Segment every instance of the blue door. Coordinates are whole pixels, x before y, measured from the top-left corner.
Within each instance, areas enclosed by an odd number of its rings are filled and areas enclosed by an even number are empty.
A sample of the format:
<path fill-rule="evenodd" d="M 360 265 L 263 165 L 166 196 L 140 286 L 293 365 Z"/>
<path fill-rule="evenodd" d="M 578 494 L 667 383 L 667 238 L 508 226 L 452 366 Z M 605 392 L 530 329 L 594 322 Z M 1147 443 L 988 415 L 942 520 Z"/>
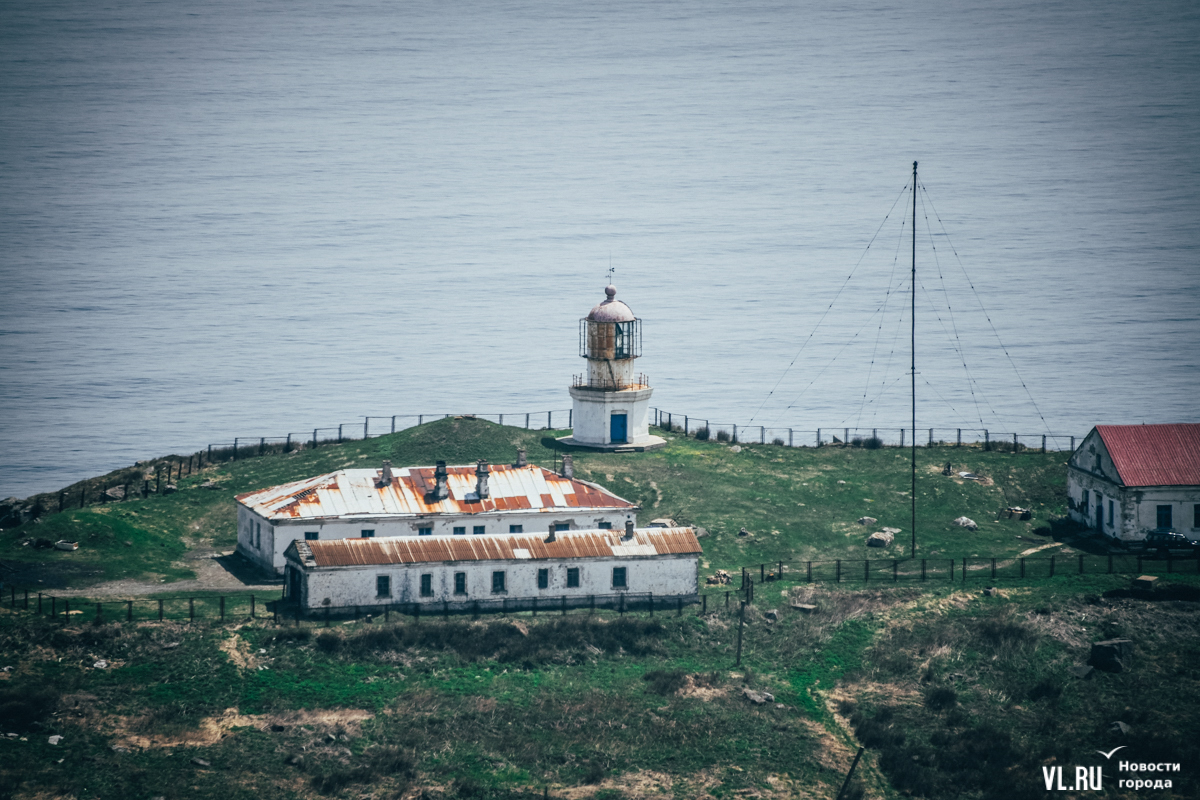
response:
<path fill-rule="evenodd" d="M 627 442 L 627 414 L 612 414 L 610 428 L 610 441 L 614 443 L 622 443 Z"/>

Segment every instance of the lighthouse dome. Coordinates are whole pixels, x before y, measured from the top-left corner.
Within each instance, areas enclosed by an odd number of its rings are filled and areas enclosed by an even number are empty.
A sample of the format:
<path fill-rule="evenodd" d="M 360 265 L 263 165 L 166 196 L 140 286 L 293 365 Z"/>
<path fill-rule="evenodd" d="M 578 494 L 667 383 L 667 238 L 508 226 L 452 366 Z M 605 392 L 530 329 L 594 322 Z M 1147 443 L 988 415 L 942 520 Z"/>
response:
<path fill-rule="evenodd" d="M 606 299 L 592 309 L 586 319 L 593 322 L 628 322 L 636 319 L 633 313 L 626 304 L 615 299 L 616 290 L 615 286 L 610 285 L 605 288 Z"/>

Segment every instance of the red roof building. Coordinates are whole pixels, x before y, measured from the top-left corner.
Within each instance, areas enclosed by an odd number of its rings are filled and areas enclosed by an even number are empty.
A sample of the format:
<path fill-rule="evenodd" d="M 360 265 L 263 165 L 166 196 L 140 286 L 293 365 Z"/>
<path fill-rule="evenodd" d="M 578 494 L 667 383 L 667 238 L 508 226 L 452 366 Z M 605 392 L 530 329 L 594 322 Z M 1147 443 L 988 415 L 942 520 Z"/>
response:
<path fill-rule="evenodd" d="M 1200 423 L 1180 423 L 1156 425 L 1102 425 L 1094 427 L 1068 461 L 1068 499 L 1071 518 L 1116 539 L 1134 542 L 1143 538 L 1152 530 L 1172 530 L 1194 539 L 1200 539 Z"/>

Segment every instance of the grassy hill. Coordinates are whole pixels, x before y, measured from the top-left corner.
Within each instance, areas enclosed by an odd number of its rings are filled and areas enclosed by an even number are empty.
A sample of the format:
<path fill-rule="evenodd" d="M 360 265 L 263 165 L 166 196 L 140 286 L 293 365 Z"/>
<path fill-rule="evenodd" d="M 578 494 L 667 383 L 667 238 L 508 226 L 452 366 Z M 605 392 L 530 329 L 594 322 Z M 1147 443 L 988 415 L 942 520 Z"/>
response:
<path fill-rule="evenodd" d="M 648 453 L 612 454 L 575 451 L 576 474 L 641 504 L 640 521 L 663 516 L 704 528 L 705 571 L 763 562 L 866 557 L 865 535 L 883 525 L 902 529 L 891 548 L 870 550 L 871 557 L 907 557 L 910 537 L 910 453 L 905 450 L 832 447 L 799 448 L 707 442 L 668 433 L 668 447 Z M 184 556 L 187 550 L 201 545 L 229 552 L 236 544 L 235 494 L 347 467 L 377 466 L 386 457 L 398 466 L 472 463 L 480 457 L 498 463 L 513 461 L 518 446 L 527 448 L 531 462 L 552 468 L 554 439 L 566 431 L 530 431 L 474 419 L 450 418 L 381 437 L 217 463 L 179 481 L 179 491 L 53 513 L 0 534 L 0 557 L 46 587 L 86 585 L 124 577 L 168 582 L 193 575 Z M 1000 556 L 1015 554 L 1050 532 L 1047 521 L 1065 512 L 1064 454 L 989 452 L 974 446 L 918 448 L 918 549 L 927 557 Z M 96 479 L 95 486 L 136 483 L 173 460 L 168 458 Z M 35 549 L 21 543 L 31 538 L 79 540 L 80 550 L 70 553 Z M 1033 508 L 1032 522 L 998 516 L 999 510 L 1013 505 Z M 989 479 L 980 483 L 941 475 L 945 463 Z M 952 521 L 963 514 L 977 521 L 980 530 L 969 533 Z M 58 495 L 53 493 L 36 498 L 46 508 L 57 509 Z M 878 518 L 878 526 L 865 528 L 854 523 L 861 516 Z M 67 498 L 78 497 L 78 486 L 67 488 Z M 752 535 L 736 536 L 744 526 Z"/>
<path fill-rule="evenodd" d="M 837 585 L 767 584 L 744 613 L 713 602 L 707 615 L 587 613 L 375 620 L 279 626 L 241 616 L 226 623 L 52 621 L 0 605 L 0 731 L 0 776 L 0 796 L 19 798 L 324 798 L 649 800 L 835 798 L 858 745 L 868 748 L 848 797 L 994 800 L 1045 796 L 1042 767 L 1104 766 L 1106 797 L 1191 797 L 1199 795 L 1200 707 L 1187 700 L 1200 692 L 1200 576 L 1170 574 L 1157 602 L 1130 595 L 1127 575 L 1070 575 L 1011 584 L 992 594 L 946 582 L 852 589 Z M 576 454 L 576 472 L 642 504 L 642 520 L 664 515 L 705 528 L 705 571 L 780 559 L 863 557 L 866 530 L 853 522 L 865 513 L 908 533 L 908 452 L 732 446 L 674 437 L 663 451 L 626 455 Z M 531 432 L 468 419 L 449 419 L 386 437 L 213 465 L 182 481 L 176 493 L 57 513 L 3 534 L 0 557 L 59 580 L 87 583 L 117 577 L 186 578 L 186 555 L 200 548 L 231 549 L 234 542 L 233 494 L 347 466 L 510 460 L 521 445 L 535 463 L 552 464 L 551 432 Z M 919 543 L 923 554 L 1014 554 L 1045 538 L 1048 520 L 1063 510 L 1062 454 L 982 452 L 976 448 L 921 448 Z M 1095 752 L 1121 746 L 1127 761 L 1182 763 L 1171 792 L 1119 791 L 1115 768 Z M 1092 641 L 1131 637 L 1136 655 L 1126 671 L 1078 677 L 1072 668 L 1087 661 Z M 81 540 L 75 553 L 34 550 L 18 542 L 47 534 Z M 991 478 L 991 486 L 939 474 L 944 462 Z M 997 509 L 1015 504 L 1035 509 L 1030 522 L 997 518 Z M 980 523 L 974 534 L 951 524 L 962 513 Z M 756 705 L 746 693 L 769 692 L 773 699 Z"/>

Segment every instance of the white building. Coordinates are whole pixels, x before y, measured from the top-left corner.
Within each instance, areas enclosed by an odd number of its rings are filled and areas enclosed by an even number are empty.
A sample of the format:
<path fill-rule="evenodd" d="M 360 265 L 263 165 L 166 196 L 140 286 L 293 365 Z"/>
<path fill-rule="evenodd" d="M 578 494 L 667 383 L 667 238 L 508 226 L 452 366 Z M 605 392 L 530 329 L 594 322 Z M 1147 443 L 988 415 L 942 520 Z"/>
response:
<path fill-rule="evenodd" d="M 573 402 L 573 435 L 561 439 L 565 444 L 612 451 L 641 451 L 665 445 L 664 439 L 649 434 L 649 403 L 652 392 L 646 375 L 634 373 L 634 362 L 641 354 L 641 324 L 626 304 L 615 299 L 616 288 L 611 285 L 605 288 L 606 299 L 592 309 L 586 318 L 580 320 L 580 355 L 587 360 L 587 374 L 575 376 L 570 392 Z"/>
<path fill-rule="evenodd" d="M 589 605 L 618 605 L 623 594 L 631 604 L 644 605 L 651 596 L 658 602 L 692 601 L 698 594 L 698 560 L 702 550 L 691 528 L 634 529 L 631 522 L 626 530 L 593 530 L 551 534 L 519 534 L 478 537 L 434 536 L 430 538 L 345 539 L 330 541 L 295 540 L 288 548 L 285 589 L 288 598 L 302 609 L 397 606 L 416 603 L 440 610 L 463 610 L 473 608 L 518 610 L 534 607 L 537 601 L 546 610 Z"/>
<path fill-rule="evenodd" d="M 446 466 L 401 468 L 393 470 L 386 460 L 382 469 L 347 469 L 238 496 L 238 552 L 263 569 L 283 574 L 286 548 L 293 540 L 320 541 L 378 537 L 471 536 L 612 528 L 623 529 L 627 521 L 636 522 L 637 506 L 598 485 L 571 477 L 570 458 L 565 459 L 563 475 L 526 463 L 523 449 L 515 465 Z"/>
<path fill-rule="evenodd" d="M 1113 538 L 1126 541 L 1141 540 L 1150 530 L 1173 530 L 1195 538 L 1200 535 L 1200 424 L 1166 424 L 1162 425 L 1102 425 L 1094 427 L 1068 460 L 1068 501 L 1070 518 Z"/>

